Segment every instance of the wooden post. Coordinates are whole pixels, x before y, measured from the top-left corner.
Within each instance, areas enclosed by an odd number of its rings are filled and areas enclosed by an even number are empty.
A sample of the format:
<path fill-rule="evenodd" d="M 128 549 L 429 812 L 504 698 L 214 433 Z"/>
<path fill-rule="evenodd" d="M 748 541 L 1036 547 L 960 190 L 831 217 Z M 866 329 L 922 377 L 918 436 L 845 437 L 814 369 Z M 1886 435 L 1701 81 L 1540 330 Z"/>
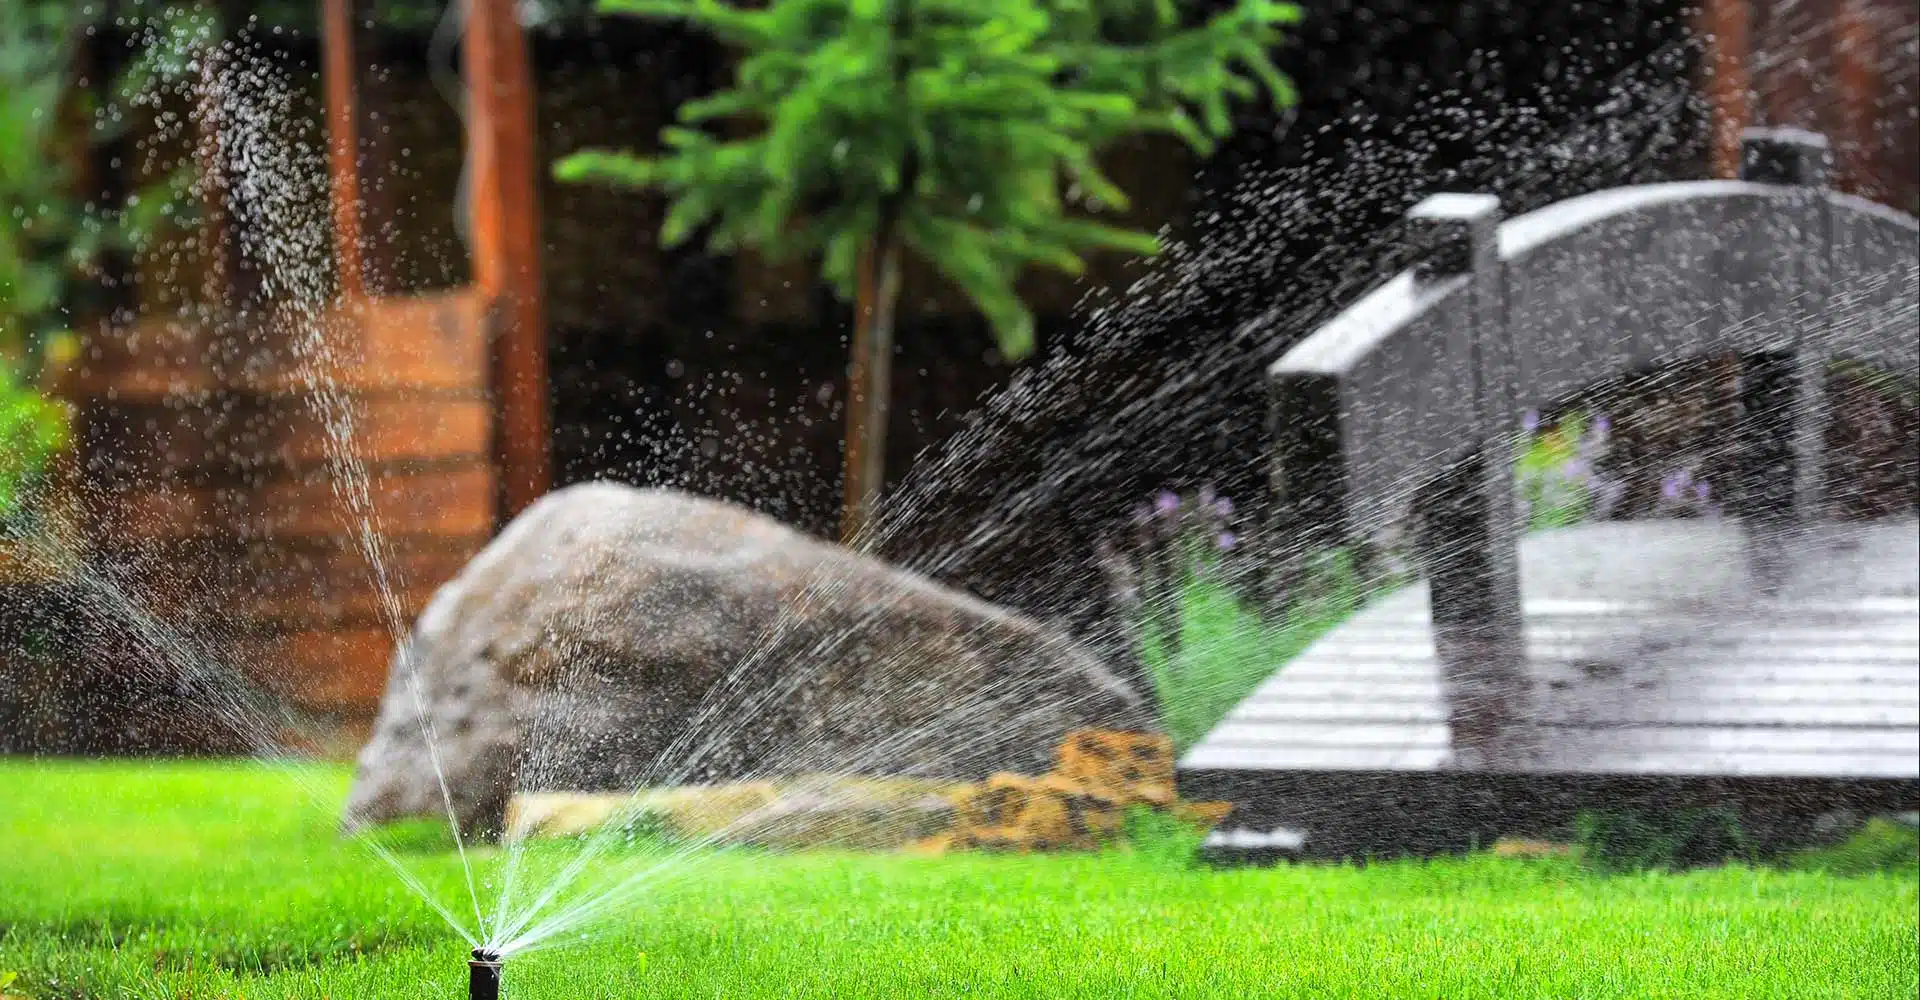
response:
<path fill-rule="evenodd" d="M 516 18 L 513 0 L 469 0 L 463 56 L 468 91 L 472 253 L 475 284 L 488 299 L 496 322 L 493 382 L 497 418 L 495 456 L 500 466 L 501 518 L 512 518 L 551 488 L 551 439 L 540 261 L 532 87 L 526 43 Z"/>
<path fill-rule="evenodd" d="M 1841 189 L 1875 200 L 1884 194 L 1878 190 L 1877 143 L 1874 131 L 1880 81 L 1876 59 L 1878 41 L 1873 28 L 1873 16 L 1866 0 L 1839 0 L 1834 23 L 1833 55 L 1839 94 L 1838 123 L 1841 135 L 1838 163 Z"/>
<path fill-rule="evenodd" d="M 351 0 L 323 0 L 323 81 L 326 101 L 329 142 L 329 169 L 339 296 L 349 301 L 362 300 L 366 294 L 361 233 L 361 202 L 357 117 L 354 82 L 355 68 Z"/>
<path fill-rule="evenodd" d="M 1801 301 L 1795 302 L 1791 348 L 1743 357 L 1741 379 L 1742 419 L 1738 481 L 1731 506 L 1745 529 L 1754 581 L 1763 593 L 1774 593 L 1785 583 L 1795 538 L 1808 524 L 1822 517 L 1824 501 L 1824 436 L 1827 423 L 1825 346 L 1821 328 L 1828 308 L 1830 238 L 1827 203 L 1820 193 L 1827 186 L 1831 153 L 1824 137 L 1799 129 L 1752 129 L 1744 132 L 1741 180 L 1806 188 L 1809 194 L 1796 208 L 1792 231 L 1801 241 L 1799 257 L 1807 268 Z"/>
<path fill-rule="evenodd" d="M 1700 10 L 1699 32 L 1703 39 L 1702 66 L 1706 76 L 1705 85 L 1710 105 L 1710 161 L 1712 177 L 1727 179 L 1737 176 L 1741 155 L 1740 134 L 1751 122 L 1751 80 L 1749 62 L 1751 47 L 1752 0 L 1704 0 Z"/>
<path fill-rule="evenodd" d="M 1425 199 L 1409 213 L 1409 230 L 1424 251 L 1415 278 L 1424 284 L 1468 277 L 1469 308 L 1460 314 L 1473 357 L 1475 426 L 1469 455 L 1443 475 L 1417 506 L 1416 540 L 1429 582 L 1431 619 L 1456 768 L 1501 770 L 1524 766 L 1531 757 L 1531 684 L 1527 665 L 1518 555 L 1522 524 L 1515 506 L 1512 452 L 1517 428 L 1512 350 L 1506 326 L 1504 276 L 1498 254 L 1499 201 L 1491 195 L 1442 194 Z"/>

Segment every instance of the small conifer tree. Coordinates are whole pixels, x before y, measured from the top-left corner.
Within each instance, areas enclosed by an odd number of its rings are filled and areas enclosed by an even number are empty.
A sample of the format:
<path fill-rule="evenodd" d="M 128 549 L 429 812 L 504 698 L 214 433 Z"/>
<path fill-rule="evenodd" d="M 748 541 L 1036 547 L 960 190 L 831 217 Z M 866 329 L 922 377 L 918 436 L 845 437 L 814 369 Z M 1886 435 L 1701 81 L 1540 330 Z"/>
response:
<path fill-rule="evenodd" d="M 601 0 L 602 11 L 687 20 L 738 52 L 733 86 L 680 107 L 679 124 L 663 130 L 661 156 L 586 150 L 557 164 L 559 178 L 663 190 L 671 199 L 661 238 L 670 246 L 701 234 L 716 253 L 750 246 L 774 262 L 804 255 L 856 310 L 842 536 L 851 542 L 866 524 L 879 489 L 893 327 L 903 254 L 916 254 L 966 294 L 990 323 L 1004 356 L 1019 360 L 1033 348 L 1033 319 L 1014 289 L 1020 273 L 1032 264 L 1078 274 L 1087 251 L 1156 252 L 1154 237 L 1097 221 L 1097 213 L 1125 209 L 1128 196 L 1103 174 L 1096 159 L 1116 139 L 1146 133 L 1171 133 L 1202 154 L 1231 130 L 1231 102 L 1261 97 L 1285 106 L 1294 93 L 1269 56 L 1298 9 L 1274 0 L 1228 0 L 1211 11 L 1179 0 L 770 0 L 737 6 L 724 0 Z"/>

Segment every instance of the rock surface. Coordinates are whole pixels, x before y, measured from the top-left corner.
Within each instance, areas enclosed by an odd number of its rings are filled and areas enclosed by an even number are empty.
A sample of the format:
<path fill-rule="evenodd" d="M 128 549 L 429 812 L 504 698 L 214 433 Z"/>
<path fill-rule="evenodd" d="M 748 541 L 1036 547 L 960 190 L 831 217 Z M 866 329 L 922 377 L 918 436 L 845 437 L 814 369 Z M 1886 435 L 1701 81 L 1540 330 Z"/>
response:
<path fill-rule="evenodd" d="M 591 483 L 555 492 L 526 511 L 435 596 L 394 658 L 373 736 L 361 752 L 344 819 L 347 827 L 443 812 L 428 731 L 456 814 L 467 829 L 498 830 L 514 791 L 626 789 L 825 772 L 972 780 L 998 770 L 1040 769 L 1065 733 L 1077 727 L 1142 728 L 1149 715 L 1140 697 L 1087 652 L 1041 623 L 878 561 L 806 536 L 741 507 L 670 491 Z"/>

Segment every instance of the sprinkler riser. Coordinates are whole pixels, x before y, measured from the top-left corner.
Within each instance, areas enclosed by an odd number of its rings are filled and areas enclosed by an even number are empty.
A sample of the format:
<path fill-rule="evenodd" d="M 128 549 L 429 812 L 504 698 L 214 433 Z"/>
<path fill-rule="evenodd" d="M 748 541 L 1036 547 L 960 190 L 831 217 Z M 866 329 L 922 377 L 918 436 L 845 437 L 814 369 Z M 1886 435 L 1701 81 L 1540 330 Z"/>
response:
<path fill-rule="evenodd" d="M 499 1000 L 501 994 L 502 962 L 496 954 L 476 948 L 470 961 L 469 1000 Z"/>

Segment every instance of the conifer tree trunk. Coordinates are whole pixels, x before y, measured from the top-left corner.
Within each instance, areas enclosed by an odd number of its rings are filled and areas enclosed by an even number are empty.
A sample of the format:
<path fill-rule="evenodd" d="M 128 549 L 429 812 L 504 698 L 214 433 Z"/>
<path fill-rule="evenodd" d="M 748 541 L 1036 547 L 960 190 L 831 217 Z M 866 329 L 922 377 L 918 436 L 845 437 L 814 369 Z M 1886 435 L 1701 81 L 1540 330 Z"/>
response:
<path fill-rule="evenodd" d="M 842 544 L 853 545 L 873 517 L 884 479 L 884 458 L 890 398 L 895 312 L 900 290 L 901 266 L 900 241 L 891 227 L 883 226 L 860 265 L 850 377 L 845 462 L 845 486 L 841 532 Z"/>
<path fill-rule="evenodd" d="M 875 540 L 867 536 L 884 483 L 896 303 L 900 293 L 901 237 L 898 225 L 903 200 L 909 196 L 918 165 L 910 147 L 902 167 L 903 178 L 895 192 L 881 201 L 878 224 L 860 266 L 856 291 L 855 330 L 850 373 L 841 542 L 850 547 L 870 548 Z M 904 91 L 909 68 L 901 42 L 913 35 L 911 0 L 894 0 L 891 11 L 893 83 Z"/>

